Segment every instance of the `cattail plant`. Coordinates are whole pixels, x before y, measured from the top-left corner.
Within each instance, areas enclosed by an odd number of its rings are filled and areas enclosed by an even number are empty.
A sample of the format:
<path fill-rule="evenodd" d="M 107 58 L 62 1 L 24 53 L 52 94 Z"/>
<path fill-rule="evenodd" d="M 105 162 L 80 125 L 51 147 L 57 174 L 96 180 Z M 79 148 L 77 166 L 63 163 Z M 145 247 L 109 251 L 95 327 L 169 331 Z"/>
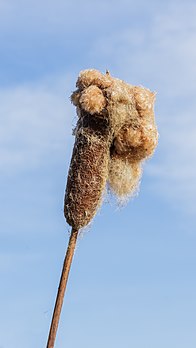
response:
<path fill-rule="evenodd" d="M 139 185 L 143 161 L 154 153 L 158 140 L 158 134 L 154 118 L 154 108 L 155 94 L 148 89 L 130 85 L 119 79 L 111 77 L 108 70 L 105 75 L 94 69 L 81 71 L 76 84 L 76 89 L 71 96 L 71 101 L 77 108 L 78 121 L 74 132 L 75 136 L 75 142 L 68 175 L 64 204 L 64 214 L 67 222 L 72 228 L 64 263 L 59 287 L 47 344 L 47 348 L 53 348 L 55 340 L 65 290 L 79 230 L 89 224 L 95 215 L 101 203 L 106 184 L 117 197 L 123 198 L 131 196 Z"/>

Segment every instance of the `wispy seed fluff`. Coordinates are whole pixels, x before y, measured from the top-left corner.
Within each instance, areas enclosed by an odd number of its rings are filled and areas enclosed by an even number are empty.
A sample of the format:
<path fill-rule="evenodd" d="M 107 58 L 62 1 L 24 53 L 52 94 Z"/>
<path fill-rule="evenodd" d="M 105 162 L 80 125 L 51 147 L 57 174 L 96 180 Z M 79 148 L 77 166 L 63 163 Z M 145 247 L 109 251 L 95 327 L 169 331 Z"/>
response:
<path fill-rule="evenodd" d="M 112 77 L 109 73 L 103 74 L 96 70 L 92 69 L 80 72 L 76 85 L 77 89 L 72 94 L 71 99 L 73 103 L 77 108 L 78 120 L 75 133 L 75 143 L 72 156 L 65 195 L 64 212 L 68 223 L 73 227 L 78 229 L 88 224 L 95 214 L 101 202 L 103 192 L 107 182 L 115 195 L 122 198 L 129 196 L 136 190 L 141 176 L 141 165 L 142 161 L 152 155 L 157 145 L 158 139 L 158 134 L 154 118 L 154 111 L 155 93 L 143 87 L 138 87 L 130 85 L 119 79 Z"/>

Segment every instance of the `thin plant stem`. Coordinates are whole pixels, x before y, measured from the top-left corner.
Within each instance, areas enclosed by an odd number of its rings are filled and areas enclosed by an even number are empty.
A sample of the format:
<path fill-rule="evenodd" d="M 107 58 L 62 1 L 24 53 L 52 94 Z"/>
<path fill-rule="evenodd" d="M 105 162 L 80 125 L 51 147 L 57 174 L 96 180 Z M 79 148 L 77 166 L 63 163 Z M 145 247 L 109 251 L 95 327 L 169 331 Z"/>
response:
<path fill-rule="evenodd" d="M 67 282 L 72 261 L 76 244 L 77 240 L 78 232 L 79 231 L 72 228 L 72 230 L 68 245 L 67 250 L 64 261 L 61 277 L 58 289 L 53 315 L 50 328 L 47 345 L 47 348 L 53 348 L 55 343 L 56 335 L 58 327 L 59 321 L 65 293 Z"/>

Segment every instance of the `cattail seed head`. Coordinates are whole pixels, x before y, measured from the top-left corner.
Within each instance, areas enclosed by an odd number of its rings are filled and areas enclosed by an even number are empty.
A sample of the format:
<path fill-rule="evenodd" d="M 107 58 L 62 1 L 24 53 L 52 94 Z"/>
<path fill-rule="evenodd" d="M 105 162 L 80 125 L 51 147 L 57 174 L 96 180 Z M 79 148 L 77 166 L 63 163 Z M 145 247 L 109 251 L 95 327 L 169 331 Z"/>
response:
<path fill-rule="evenodd" d="M 155 123 L 153 110 L 154 106 L 155 94 L 149 90 L 143 87 L 136 87 L 128 84 L 123 81 L 113 77 L 107 72 L 103 74 L 94 69 L 81 71 L 76 84 L 77 90 L 72 93 L 71 100 L 74 105 L 77 106 L 78 122 L 75 131 L 75 142 L 68 176 L 64 206 L 64 212 L 68 223 L 75 228 L 79 229 L 89 223 L 95 214 L 100 204 L 107 181 L 112 190 L 117 196 L 122 197 L 131 195 L 135 190 L 139 183 L 141 175 L 141 162 L 152 154 L 157 144 L 158 138 L 158 134 Z"/>

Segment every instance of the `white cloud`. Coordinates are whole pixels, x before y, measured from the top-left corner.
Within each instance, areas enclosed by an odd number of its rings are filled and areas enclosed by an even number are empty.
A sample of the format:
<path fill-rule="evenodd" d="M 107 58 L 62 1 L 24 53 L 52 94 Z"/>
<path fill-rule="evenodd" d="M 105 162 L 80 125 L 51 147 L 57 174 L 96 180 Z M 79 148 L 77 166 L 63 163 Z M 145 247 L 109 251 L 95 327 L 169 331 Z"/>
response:
<path fill-rule="evenodd" d="M 0 154 L 1 160 L 0 165 L 1 171 L 6 173 L 35 167 L 45 161 L 51 156 L 58 156 L 65 152 L 65 148 L 70 139 L 72 123 L 75 110 L 70 104 L 69 95 L 71 91 L 70 86 L 70 78 L 65 76 L 60 78 L 52 78 L 32 84 L 22 85 L 0 90 L 1 119 L 0 132 Z"/>

